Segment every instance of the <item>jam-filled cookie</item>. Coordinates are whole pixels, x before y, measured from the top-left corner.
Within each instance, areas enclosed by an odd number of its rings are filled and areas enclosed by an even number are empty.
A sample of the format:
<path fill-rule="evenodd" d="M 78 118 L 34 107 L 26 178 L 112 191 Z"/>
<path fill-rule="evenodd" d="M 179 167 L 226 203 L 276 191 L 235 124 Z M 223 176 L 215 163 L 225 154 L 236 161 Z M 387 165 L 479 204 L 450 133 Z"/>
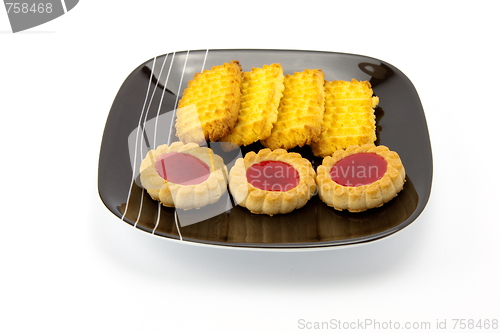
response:
<path fill-rule="evenodd" d="M 372 208 L 379 207 L 391 200 L 402 190 L 405 180 L 405 170 L 399 155 L 385 146 L 376 146 L 372 144 L 367 144 L 360 146 L 351 146 L 344 150 L 338 150 L 331 156 L 324 157 L 322 165 L 318 166 L 316 178 L 319 196 L 323 202 L 337 210 L 347 210 L 351 212 L 360 212 Z"/>
<path fill-rule="evenodd" d="M 229 188 L 236 202 L 241 206 L 245 207 L 253 213 L 271 215 L 288 213 L 296 209 L 303 207 L 316 192 L 315 173 L 310 162 L 298 153 L 290 153 L 283 149 L 272 150 L 267 148 L 261 150 L 257 153 L 251 151 L 246 154 L 244 158 L 240 158 L 236 161 L 229 174 Z"/>
<path fill-rule="evenodd" d="M 180 208 L 186 210 L 195 208 L 196 209 L 217 202 L 227 189 L 227 169 L 221 157 L 213 153 L 211 149 L 192 143 L 184 144 L 180 142 L 174 142 L 169 146 L 165 144 L 149 151 L 140 166 L 140 178 L 142 185 L 153 199 L 160 201 L 164 206 Z"/>

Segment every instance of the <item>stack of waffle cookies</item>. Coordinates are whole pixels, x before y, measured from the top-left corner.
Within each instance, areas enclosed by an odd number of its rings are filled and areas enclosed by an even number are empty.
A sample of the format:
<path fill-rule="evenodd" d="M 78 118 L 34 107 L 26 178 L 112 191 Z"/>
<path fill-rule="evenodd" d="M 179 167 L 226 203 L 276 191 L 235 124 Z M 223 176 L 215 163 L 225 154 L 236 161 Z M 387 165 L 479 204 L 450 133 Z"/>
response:
<path fill-rule="evenodd" d="M 325 81 L 325 75 L 321 69 L 307 69 L 303 71 L 284 75 L 282 65 L 273 64 L 243 72 L 238 61 L 231 61 L 220 66 L 216 66 L 195 75 L 186 88 L 178 106 L 176 125 L 177 136 L 185 143 L 192 142 L 201 143 L 206 140 L 228 142 L 236 146 L 244 146 L 260 141 L 263 146 L 273 149 L 288 149 L 309 145 L 316 156 L 328 156 L 338 149 L 343 149 L 349 146 L 372 143 L 376 140 L 374 108 L 378 105 L 378 97 L 374 96 L 369 82 L 356 80 L 348 81 Z"/>

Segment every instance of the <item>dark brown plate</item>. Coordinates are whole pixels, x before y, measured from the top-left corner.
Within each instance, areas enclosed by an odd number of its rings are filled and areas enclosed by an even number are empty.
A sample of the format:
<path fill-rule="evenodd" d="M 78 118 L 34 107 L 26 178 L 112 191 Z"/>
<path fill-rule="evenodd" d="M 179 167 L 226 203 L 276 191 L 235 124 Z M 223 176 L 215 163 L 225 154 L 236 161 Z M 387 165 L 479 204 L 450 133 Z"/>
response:
<path fill-rule="evenodd" d="M 330 52 L 286 50 L 197 50 L 171 53 L 148 60 L 133 71 L 124 82 L 117 95 L 110 111 L 103 136 L 99 161 L 98 188 L 101 198 L 108 209 L 119 218 L 140 230 L 170 239 L 221 246 L 269 249 L 303 249 L 351 245 L 373 241 L 395 233 L 412 223 L 423 210 L 430 196 L 433 169 L 431 146 L 424 112 L 415 88 L 408 78 L 395 67 L 385 62 L 365 56 Z M 318 68 L 324 71 L 326 80 L 367 80 L 371 82 L 375 95 L 380 97 L 380 105 L 376 108 L 378 144 L 384 145 L 399 153 L 405 167 L 407 175 L 404 188 L 396 198 L 381 207 L 361 213 L 339 212 L 327 206 L 315 195 L 305 207 L 288 214 L 271 216 L 251 214 L 246 208 L 235 206 L 229 194 L 217 203 L 203 209 L 177 213 L 175 209 L 163 207 L 149 197 L 137 179 L 140 162 L 148 150 L 161 144 L 177 141 L 172 130 L 172 117 L 178 101 L 188 82 L 195 73 L 232 60 L 239 60 L 244 70 L 280 62 L 286 74 L 310 68 Z M 257 143 L 232 153 L 224 153 L 215 142 L 209 146 L 223 156 L 229 169 L 236 158 L 251 150 L 258 150 L 264 147 Z M 311 160 L 315 168 L 322 160 L 314 157 L 308 147 L 293 150 Z"/>

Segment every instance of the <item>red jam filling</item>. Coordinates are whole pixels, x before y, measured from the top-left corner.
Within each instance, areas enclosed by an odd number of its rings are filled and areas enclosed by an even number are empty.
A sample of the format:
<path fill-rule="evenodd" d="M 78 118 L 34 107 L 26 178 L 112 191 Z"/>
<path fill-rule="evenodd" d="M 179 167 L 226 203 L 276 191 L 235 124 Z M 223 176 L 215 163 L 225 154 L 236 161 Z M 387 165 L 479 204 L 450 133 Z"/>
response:
<path fill-rule="evenodd" d="M 169 182 L 170 182 L 182 185 L 193 185 L 200 184 L 208 178 L 210 174 L 210 168 L 201 160 L 191 155 L 183 153 L 171 152 L 169 153 L 165 153 L 158 157 L 155 164 L 156 170 L 161 177 Z"/>
<path fill-rule="evenodd" d="M 287 191 L 292 189 L 298 185 L 300 177 L 298 172 L 294 167 L 287 163 L 279 161 L 262 161 L 262 162 L 254 164 L 248 168 L 246 173 L 247 181 L 253 186 L 259 189 L 267 191 Z"/>
<path fill-rule="evenodd" d="M 331 179 L 342 186 L 355 187 L 370 184 L 382 178 L 387 170 L 387 161 L 382 157 L 373 153 L 357 153 L 344 158 L 339 161 L 331 168 L 330 173 Z"/>

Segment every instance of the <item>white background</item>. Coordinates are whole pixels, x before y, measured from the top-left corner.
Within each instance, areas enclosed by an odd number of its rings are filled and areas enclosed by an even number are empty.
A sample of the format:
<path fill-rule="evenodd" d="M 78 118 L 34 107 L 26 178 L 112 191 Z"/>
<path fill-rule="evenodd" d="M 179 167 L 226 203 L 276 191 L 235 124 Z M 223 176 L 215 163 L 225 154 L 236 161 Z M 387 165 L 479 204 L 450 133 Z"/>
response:
<path fill-rule="evenodd" d="M 496 2 L 422 1 L 310 1 L 298 2 L 144 1 L 139 2 L 82 0 L 71 12 L 53 21 L 18 34 L 11 33 L 6 13 L 0 9 L 0 94 L 2 158 L 2 208 L 0 236 L 0 332 L 251 332 L 299 332 L 320 330 L 301 328 L 300 322 L 376 320 L 382 323 L 430 322 L 435 329 L 437 321 L 447 321 L 447 331 L 453 331 L 453 319 L 500 319 L 499 219 L 498 164 L 500 65 L 498 46 L 499 27 Z M 97 193 L 97 170 L 101 136 L 114 96 L 129 73 L 144 61 L 167 52 L 210 48 L 259 48 L 325 50 L 366 55 L 389 62 L 405 73 L 415 85 L 426 113 L 433 148 L 434 174 L 432 194 L 426 209 L 414 223 L 393 237 L 365 246 L 307 253 L 274 253 L 208 248 L 177 243 L 148 235 L 120 221 L 105 208 Z M 366 327 L 355 332 L 376 331 Z"/>

